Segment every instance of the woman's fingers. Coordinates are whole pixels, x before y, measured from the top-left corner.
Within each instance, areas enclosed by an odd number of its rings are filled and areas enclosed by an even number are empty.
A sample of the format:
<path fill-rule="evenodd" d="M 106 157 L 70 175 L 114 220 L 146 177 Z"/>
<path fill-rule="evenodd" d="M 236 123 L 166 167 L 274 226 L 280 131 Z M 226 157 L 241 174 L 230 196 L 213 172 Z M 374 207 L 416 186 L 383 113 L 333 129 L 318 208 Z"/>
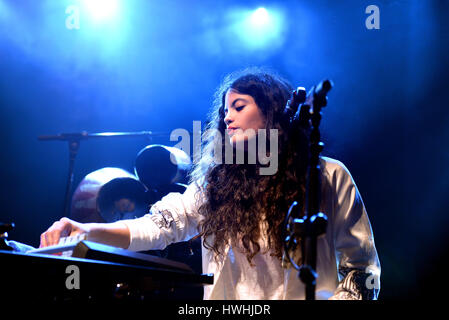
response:
<path fill-rule="evenodd" d="M 70 235 L 72 229 L 72 225 L 70 220 L 66 218 L 62 218 L 61 220 L 57 221 L 46 231 L 42 234 L 40 238 L 40 247 L 44 247 L 58 244 L 61 237 Z"/>
<path fill-rule="evenodd" d="M 45 247 L 47 246 L 46 235 L 47 234 L 43 233 L 40 236 L 40 243 L 39 248 Z"/>

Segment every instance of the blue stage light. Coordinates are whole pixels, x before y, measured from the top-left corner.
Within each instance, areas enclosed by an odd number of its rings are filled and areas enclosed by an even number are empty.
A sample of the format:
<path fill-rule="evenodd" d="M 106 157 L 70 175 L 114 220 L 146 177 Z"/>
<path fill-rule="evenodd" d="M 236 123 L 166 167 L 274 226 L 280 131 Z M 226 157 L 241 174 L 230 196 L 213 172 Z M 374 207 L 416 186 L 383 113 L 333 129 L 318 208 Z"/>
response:
<path fill-rule="evenodd" d="M 129 3 L 124 1 L 116 0 L 80 0 L 80 14 L 81 20 L 78 32 L 80 41 L 88 45 L 94 44 L 98 49 L 98 53 L 109 60 L 112 55 L 121 53 L 119 49 L 126 40 L 129 24 Z"/>
<path fill-rule="evenodd" d="M 256 10 L 250 15 L 249 20 L 250 23 L 253 27 L 258 28 L 262 28 L 269 25 L 270 23 L 270 16 L 268 12 L 265 8 L 261 7 Z"/>
<path fill-rule="evenodd" d="M 282 11 L 277 9 L 272 8 L 268 9 L 263 7 L 256 8 L 258 9 L 235 11 L 231 13 L 234 20 L 232 28 L 233 32 L 237 36 L 247 49 L 253 50 L 266 49 L 273 49 L 279 47 L 284 41 L 285 18 Z"/>
<path fill-rule="evenodd" d="M 119 10 L 119 0 L 84 0 L 83 2 L 84 6 L 91 17 L 93 19 L 98 22 L 102 22 L 104 21 L 113 19 L 117 17 Z"/>

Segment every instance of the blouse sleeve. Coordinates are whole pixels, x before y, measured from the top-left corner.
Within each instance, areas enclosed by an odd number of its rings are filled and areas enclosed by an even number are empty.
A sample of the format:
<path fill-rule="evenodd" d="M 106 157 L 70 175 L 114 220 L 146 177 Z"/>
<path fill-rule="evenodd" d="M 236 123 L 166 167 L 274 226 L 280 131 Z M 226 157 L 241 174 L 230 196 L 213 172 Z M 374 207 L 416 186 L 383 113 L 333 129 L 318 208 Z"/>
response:
<path fill-rule="evenodd" d="M 333 231 L 339 278 L 340 281 L 332 299 L 355 300 L 368 300 L 377 299 L 380 288 L 380 264 L 375 246 L 373 234 L 371 226 L 363 201 L 356 185 L 351 175 L 346 167 L 340 162 L 334 160 L 334 163 L 331 165 L 334 169 L 331 176 L 332 182 L 335 192 L 334 211 L 335 213 Z"/>
<path fill-rule="evenodd" d="M 130 232 L 130 244 L 127 250 L 138 251 L 163 249 L 170 244 L 187 240 L 199 233 L 198 228 L 201 216 L 196 212 L 201 199 L 200 188 L 197 183 L 192 183 L 186 189 L 183 194 L 179 193 L 170 193 L 154 204 L 151 208 L 149 213 L 140 218 L 120 221 L 127 226 Z"/>

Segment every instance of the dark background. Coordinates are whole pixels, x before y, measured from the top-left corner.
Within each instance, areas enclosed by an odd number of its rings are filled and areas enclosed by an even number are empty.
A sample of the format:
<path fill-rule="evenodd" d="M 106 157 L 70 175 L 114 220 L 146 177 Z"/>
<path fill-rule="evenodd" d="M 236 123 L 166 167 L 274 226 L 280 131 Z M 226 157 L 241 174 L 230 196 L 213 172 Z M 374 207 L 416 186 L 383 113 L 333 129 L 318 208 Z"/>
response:
<path fill-rule="evenodd" d="M 449 63 L 449 1 L 210 1 L 120 1 L 116 16 L 106 21 L 96 22 L 81 0 L 51 1 L 24 1 L 0 0 L 0 130 L 1 144 L 0 167 L 0 222 L 15 222 L 17 228 L 8 234 L 11 239 L 38 247 L 40 234 L 61 217 L 68 166 L 68 148 L 66 142 L 44 142 L 36 140 L 39 135 L 69 132 L 137 131 L 146 130 L 169 132 L 177 128 L 192 130 L 192 120 L 205 122 L 214 91 L 225 74 L 249 66 L 267 66 L 277 71 L 296 85 L 308 88 L 325 78 L 333 79 L 335 87 L 330 94 L 321 129 L 326 146 L 323 154 L 339 159 L 348 167 L 362 195 L 371 221 L 382 266 L 381 300 L 443 297 L 446 282 L 444 259 L 447 253 L 449 170 L 445 166 L 448 161 L 449 101 L 447 94 Z M 132 172 L 137 152 L 150 143 L 175 144 L 167 139 L 126 138 L 89 140 L 82 142 L 75 166 L 75 187 L 86 174 L 103 167 L 119 167 Z M 262 6 L 278 14 L 278 25 L 265 33 L 269 40 L 252 41 L 258 36 L 241 37 L 248 31 L 237 23 L 245 14 Z M 367 30 L 365 8 L 372 3 L 380 8 L 380 29 Z M 65 24 L 69 4 L 80 7 L 80 29 L 69 30 Z"/>

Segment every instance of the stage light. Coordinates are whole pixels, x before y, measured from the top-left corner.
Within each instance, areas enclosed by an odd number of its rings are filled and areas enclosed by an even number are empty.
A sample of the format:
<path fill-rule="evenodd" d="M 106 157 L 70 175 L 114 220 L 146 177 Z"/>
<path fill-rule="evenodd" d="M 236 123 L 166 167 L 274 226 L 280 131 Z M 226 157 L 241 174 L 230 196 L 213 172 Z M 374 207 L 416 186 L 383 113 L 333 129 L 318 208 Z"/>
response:
<path fill-rule="evenodd" d="M 126 39 L 128 27 L 128 13 L 129 9 L 128 2 L 117 0 L 81 0 L 80 4 L 81 26 L 78 32 L 86 43 L 94 44 L 99 49 L 98 53 L 109 60 L 111 54 L 120 54 L 118 49 Z"/>
<path fill-rule="evenodd" d="M 268 9 L 264 7 L 260 7 L 254 10 L 242 10 L 238 12 L 232 12 L 232 16 L 234 20 L 233 28 L 234 32 L 246 47 L 251 50 L 266 49 L 271 49 L 277 47 L 284 42 L 283 35 L 285 19 L 282 10 L 272 8 Z"/>
<path fill-rule="evenodd" d="M 261 7 L 253 11 L 249 12 L 243 22 L 243 32 L 247 33 L 247 38 L 252 39 L 256 42 L 263 42 L 265 38 L 270 37 L 272 32 L 276 32 L 276 25 L 274 20 L 272 16 L 267 9 Z"/>
<path fill-rule="evenodd" d="M 87 10 L 92 19 L 98 22 L 100 22 L 113 19 L 117 17 L 119 10 L 119 0 L 84 0 L 83 4 Z"/>
<path fill-rule="evenodd" d="M 265 26 L 269 24 L 270 22 L 270 16 L 268 12 L 265 8 L 261 7 L 254 11 L 250 16 L 249 20 L 250 24 L 254 26 L 256 28 L 260 28 Z"/>

